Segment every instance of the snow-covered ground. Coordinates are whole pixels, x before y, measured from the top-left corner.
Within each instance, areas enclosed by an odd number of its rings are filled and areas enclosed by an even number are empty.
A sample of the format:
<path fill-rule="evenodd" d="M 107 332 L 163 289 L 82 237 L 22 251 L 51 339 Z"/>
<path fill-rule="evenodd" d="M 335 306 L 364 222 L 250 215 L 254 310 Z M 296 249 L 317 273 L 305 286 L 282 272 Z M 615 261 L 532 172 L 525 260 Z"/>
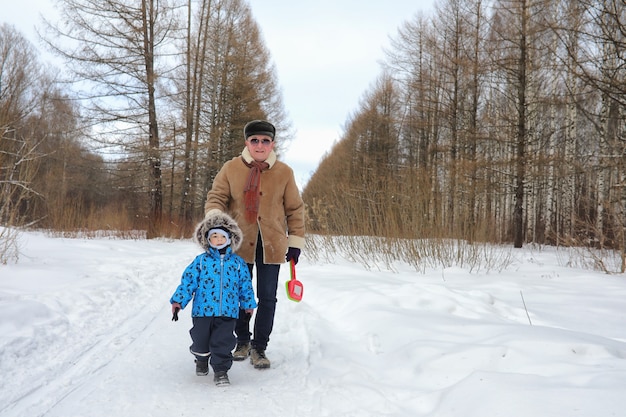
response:
<path fill-rule="evenodd" d="M 339 256 L 329 263 L 312 263 L 304 253 L 298 266 L 298 278 L 306 285 L 302 303 L 291 302 L 281 288 L 275 327 L 267 353 L 273 364 L 270 370 L 255 370 L 247 361 L 232 364 L 230 387 L 217 388 L 211 377 L 197 377 L 189 347 L 190 309 L 183 311 L 179 322 L 172 322 L 168 300 L 186 266 L 200 250 L 192 241 L 51 238 L 39 232 L 22 234 L 20 263 L 0 267 L 0 417 L 222 416 L 330 416 L 597 417 L 624 416 L 626 402 L 626 277 L 561 266 L 561 255 L 554 249 L 512 251 L 513 261 L 505 271 L 472 273 L 461 268 L 431 269 L 420 274 L 407 264 L 395 263 L 392 270 L 366 269 Z M 288 268 L 281 269 L 281 281 L 288 279 Z"/>

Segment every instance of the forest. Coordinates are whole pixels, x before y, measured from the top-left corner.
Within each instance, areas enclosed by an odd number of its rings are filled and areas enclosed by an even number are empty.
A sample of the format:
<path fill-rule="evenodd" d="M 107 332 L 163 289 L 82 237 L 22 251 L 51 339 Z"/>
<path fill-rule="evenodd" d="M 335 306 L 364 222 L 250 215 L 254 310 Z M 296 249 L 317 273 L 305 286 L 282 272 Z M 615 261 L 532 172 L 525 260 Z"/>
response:
<path fill-rule="evenodd" d="M 345 122 L 343 135 L 327 153 L 302 191 L 307 208 L 307 232 L 325 235 L 376 236 L 391 239 L 444 239 L 511 244 L 516 248 L 528 243 L 615 250 L 622 257 L 622 273 L 626 268 L 626 8 L 620 0 L 437 0 L 432 15 L 417 14 L 403 23 L 393 37 L 379 75 Z M 249 5 L 244 0 L 160 1 L 64 0 L 57 3 L 62 19 L 43 23 L 39 32 L 48 49 L 64 62 L 63 71 L 41 62 L 34 46 L 10 24 L 0 24 L 0 225 L 0 252 L 6 253 L 14 228 L 31 227 L 70 233 L 79 230 L 145 231 L 145 237 L 187 237 L 202 214 L 205 196 L 220 165 L 241 152 L 243 124 L 255 117 L 270 120 L 287 133 L 292 128 L 282 101 L 276 70 Z M 293 137 L 282 137 L 277 153 L 286 148 Z"/>

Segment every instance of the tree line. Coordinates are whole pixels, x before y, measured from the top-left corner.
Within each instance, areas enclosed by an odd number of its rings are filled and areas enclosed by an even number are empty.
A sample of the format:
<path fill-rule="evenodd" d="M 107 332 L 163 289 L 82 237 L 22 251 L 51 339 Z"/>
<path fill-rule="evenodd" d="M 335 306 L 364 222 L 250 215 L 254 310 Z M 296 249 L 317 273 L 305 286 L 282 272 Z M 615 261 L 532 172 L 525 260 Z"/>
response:
<path fill-rule="evenodd" d="M 622 3 L 610 0 L 439 0 L 432 15 L 417 14 L 402 25 L 392 39 L 381 73 L 346 122 L 342 137 L 327 154 L 303 190 L 310 232 L 349 235 L 456 238 L 471 241 L 512 242 L 516 248 L 527 242 L 618 248 L 624 253 L 626 218 L 625 48 L 626 16 Z M 242 150 L 241 128 L 249 119 L 268 118 L 284 133 L 277 144 L 284 149 L 293 137 L 269 52 L 247 3 L 242 0 L 135 0 L 122 3 L 114 1 L 58 0 L 59 21 L 44 21 L 39 31 L 45 48 L 64 62 L 60 68 L 50 68 L 39 59 L 35 48 L 9 24 L 0 25 L 0 194 L 0 218 L 3 225 L 28 225 L 59 230 L 88 229 L 144 229 L 148 237 L 189 235 L 201 213 L 205 196 L 219 167 Z"/>
<path fill-rule="evenodd" d="M 37 28 L 45 50 L 53 54 L 61 67 L 49 68 L 39 58 L 35 47 L 9 24 L 0 25 L 0 131 L 3 140 L 0 146 L 2 209 L 0 218 L 5 225 L 30 225 L 54 230 L 99 229 L 143 229 L 148 238 L 163 236 L 189 236 L 199 217 L 203 216 L 203 202 L 214 176 L 225 161 L 240 153 L 243 148 L 242 129 L 247 121 L 258 118 L 269 118 L 284 132 L 277 150 L 281 151 L 291 138 L 275 71 L 260 31 L 246 2 L 239 0 L 167 1 L 139 0 L 120 3 L 116 1 L 63 0 L 55 2 L 60 16 L 57 21 L 44 20 Z M 35 129 L 34 118 L 42 125 Z"/>
<path fill-rule="evenodd" d="M 383 71 L 346 123 L 343 135 L 323 160 L 304 190 L 312 230 L 348 235 L 361 234 L 409 238 L 434 237 L 513 243 L 515 248 L 527 243 L 586 246 L 619 249 L 623 256 L 626 240 L 626 10 L 622 2 L 608 0 L 440 0 L 431 16 L 416 15 L 401 26 L 386 53 Z"/>

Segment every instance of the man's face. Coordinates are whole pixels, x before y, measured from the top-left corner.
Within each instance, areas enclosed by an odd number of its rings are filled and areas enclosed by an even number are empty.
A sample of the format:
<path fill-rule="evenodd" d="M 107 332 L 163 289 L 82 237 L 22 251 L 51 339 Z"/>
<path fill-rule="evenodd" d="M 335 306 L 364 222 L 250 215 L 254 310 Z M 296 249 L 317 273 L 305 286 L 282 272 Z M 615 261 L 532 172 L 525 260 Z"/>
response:
<path fill-rule="evenodd" d="M 256 135 L 256 134 L 249 137 L 246 141 L 246 146 L 251 155 L 255 161 L 260 162 L 265 161 L 268 157 L 274 146 L 274 142 L 270 136 L 264 135 Z"/>

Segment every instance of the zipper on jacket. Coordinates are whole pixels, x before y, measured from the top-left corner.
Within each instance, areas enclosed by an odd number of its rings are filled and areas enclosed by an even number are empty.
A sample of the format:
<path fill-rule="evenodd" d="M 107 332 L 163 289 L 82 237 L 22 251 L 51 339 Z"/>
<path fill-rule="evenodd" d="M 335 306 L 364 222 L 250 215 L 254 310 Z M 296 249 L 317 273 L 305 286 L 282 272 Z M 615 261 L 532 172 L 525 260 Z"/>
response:
<path fill-rule="evenodd" d="M 223 294 L 223 290 L 224 268 L 224 262 L 225 254 L 220 254 L 220 288 L 219 307 L 219 311 L 220 315 L 224 315 L 224 311 L 222 302 Z"/>

